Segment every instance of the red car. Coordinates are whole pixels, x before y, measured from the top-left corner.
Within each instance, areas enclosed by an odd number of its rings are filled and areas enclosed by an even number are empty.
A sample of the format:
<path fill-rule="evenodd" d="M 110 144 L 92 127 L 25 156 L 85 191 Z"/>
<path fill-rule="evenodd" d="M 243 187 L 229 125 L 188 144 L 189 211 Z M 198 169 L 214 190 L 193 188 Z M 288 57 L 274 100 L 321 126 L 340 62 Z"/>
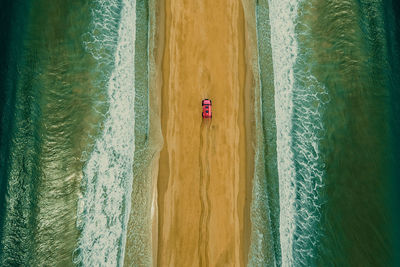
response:
<path fill-rule="evenodd" d="M 204 118 L 212 118 L 212 111 L 211 107 L 212 105 L 212 101 L 208 99 L 204 99 L 203 101 L 202 99 L 202 105 L 203 109 L 202 116 Z"/>

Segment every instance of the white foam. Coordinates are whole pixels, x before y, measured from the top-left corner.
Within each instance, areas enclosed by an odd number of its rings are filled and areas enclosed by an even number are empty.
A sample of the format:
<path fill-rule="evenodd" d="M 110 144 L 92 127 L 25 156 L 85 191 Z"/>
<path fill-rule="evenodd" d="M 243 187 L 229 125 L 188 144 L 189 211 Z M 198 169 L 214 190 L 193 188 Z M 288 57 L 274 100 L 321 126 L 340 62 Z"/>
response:
<path fill-rule="evenodd" d="M 277 131 L 277 158 L 279 181 L 280 209 L 280 236 L 282 259 L 282 266 L 293 266 L 293 239 L 295 227 L 295 193 L 296 187 L 294 162 L 292 149 L 292 139 L 291 135 L 292 131 L 293 103 L 293 92 L 295 80 L 294 75 L 294 67 L 297 57 L 297 42 L 295 36 L 295 19 L 297 15 L 298 4 L 298 0 L 269 0 L 269 13 L 271 28 L 271 41 L 274 75 L 275 99 L 276 125 Z"/>
<path fill-rule="evenodd" d="M 296 188 L 296 213 L 295 217 L 296 229 L 295 235 L 296 239 L 294 246 L 294 256 L 296 265 L 313 265 L 315 258 L 315 251 L 319 242 L 321 237 L 320 228 L 321 206 L 323 201 L 320 195 L 320 190 L 324 185 L 325 167 L 320 148 L 320 140 L 324 138 L 325 131 L 322 119 L 325 105 L 329 100 L 326 87 L 313 76 L 306 61 L 298 61 L 299 70 L 296 73 L 296 79 L 299 81 L 295 88 L 293 98 L 295 113 L 293 120 L 294 130 L 292 134 L 293 142 L 293 150 L 295 154 L 297 167 Z M 306 59 L 307 49 L 303 49 L 302 59 Z M 310 32 L 301 32 L 305 37 L 310 36 Z"/>
<path fill-rule="evenodd" d="M 85 266 L 123 266 L 128 216 L 130 209 L 133 174 L 132 168 L 135 148 L 134 139 L 135 116 L 134 111 L 135 92 L 134 83 L 135 77 L 134 62 L 136 7 L 136 0 L 123 0 L 118 31 L 118 39 L 114 57 L 114 69 L 108 81 L 108 89 L 109 109 L 105 120 L 103 132 L 96 142 L 93 150 L 84 168 L 82 181 L 84 190 L 82 197 L 79 198 L 78 225 L 81 231 L 75 262 Z M 111 5 L 111 1 L 99 1 L 100 13 L 101 7 Z"/>
<path fill-rule="evenodd" d="M 295 28 L 300 0 L 270 0 L 271 43 L 272 47 L 274 74 L 276 122 L 277 130 L 277 157 L 279 181 L 280 207 L 280 236 L 282 259 L 282 266 L 308 265 L 314 257 L 314 251 L 320 236 L 318 226 L 320 218 L 321 199 L 318 192 L 323 185 L 323 178 L 325 174 L 324 165 L 319 146 L 319 141 L 323 138 L 324 132 L 322 117 L 325 103 L 329 101 L 325 86 L 318 81 L 312 74 L 307 62 L 307 49 L 303 47 L 301 59 L 298 55 L 298 46 L 296 38 Z M 311 34 L 307 31 L 301 31 L 302 38 L 308 38 Z M 294 74 L 295 63 L 297 68 Z"/>

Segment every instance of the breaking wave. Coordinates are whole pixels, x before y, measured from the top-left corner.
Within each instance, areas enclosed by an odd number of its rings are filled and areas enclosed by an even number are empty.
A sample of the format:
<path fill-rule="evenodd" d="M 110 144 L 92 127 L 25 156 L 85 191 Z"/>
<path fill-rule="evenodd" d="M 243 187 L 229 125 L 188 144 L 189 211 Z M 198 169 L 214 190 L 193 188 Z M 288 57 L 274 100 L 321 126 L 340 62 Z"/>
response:
<path fill-rule="evenodd" d="M 135 76 L 134 67 L 135 52 L 134 48 L 135 36 L 136 0 L 123 0 L 121 9 L 116 49 L 114 55 L 114 68 L 108 81 L 108 99 L 109 109 L 106 115 L 101 135 L 98 137 L 84 169 L 82 182 L 83 194 L 79 199 L 77 224 L 81 232 L 75 259 L 75 263 L 87 266 L 121 266 L 123 262 L 126 237 L 126 226 L 130 209 L 133 174 L 132 168 L 135 148 L 134 137 L 135 116 L 134 111 L 135 90 L 134 85 Z M 102 1 L 98 4 L 99 12 L 94 12 L 94 16 L 103 16 L 104 9 L 108 10 L 111 16 L 118 16 L 118 6 L 116 2 Z M 103 51 L 95 41 L 87 44 L 94 54 L 100 61 Z M 114 25 L 115 21 L 108 19 L 101 22 L 94 19 L 95 23 L 108 23 Z M 106 24 L 98 25 L 102 31 L 108 28 Z M 108 39 L 102 37 L 103 41 Z"/>

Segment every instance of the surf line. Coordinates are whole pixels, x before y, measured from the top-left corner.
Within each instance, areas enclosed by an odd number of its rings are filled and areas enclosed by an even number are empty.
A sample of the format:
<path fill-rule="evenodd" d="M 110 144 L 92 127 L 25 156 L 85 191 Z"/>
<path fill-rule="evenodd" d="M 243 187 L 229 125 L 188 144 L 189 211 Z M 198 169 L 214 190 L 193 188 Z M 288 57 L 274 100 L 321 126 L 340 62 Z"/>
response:
<path fill-rule="evenodd" d="M 125 250 L 127 223 L 131 206 L 131 195 L 133 179 L 133 161 L 135 148 L 134 139 L 135 116 L 134 111 L 135 90 L 134 85 L 135 78 L 134 61 L 135 56 L 136 0 L 123 0 L 118 31 L 118 38 L 114 58 L 114 68 L 108 81 L 108 95 L 109 107 L 104 124 L 103 132 L 96 141 L 92 152 L 84 167 L 82 182 L 83 193 L 78 202 L 77 224 L 81 232 L 74 261 L 84 266 L 122 266 Z M 101 8 L 110 4 L 106 1 L 101 0 L 96 4 Z"/>
<path fill-rule="evenodd" d="M 292 148 L 292 139 L 291 135 L 293 126 L 292 124 L 293 110 L 293 93 L 295 80 L 294 73 L 294 67 L 297 57 L 297 43 L 295 35 L 295 20 L 297 16 L 298 4 L 298 0 L 270 0 L 269 13 L 271 28 L 271 41 L 274 76 L 275 98 L 276 125 L 277 133 L 277 160 L 279 180 L 280 224 L 280 237 L 282 256 L 282 266 L 293 266 L 293 240 L 295 228 L 295 193 L 296 189 L 294 160 Z"/>

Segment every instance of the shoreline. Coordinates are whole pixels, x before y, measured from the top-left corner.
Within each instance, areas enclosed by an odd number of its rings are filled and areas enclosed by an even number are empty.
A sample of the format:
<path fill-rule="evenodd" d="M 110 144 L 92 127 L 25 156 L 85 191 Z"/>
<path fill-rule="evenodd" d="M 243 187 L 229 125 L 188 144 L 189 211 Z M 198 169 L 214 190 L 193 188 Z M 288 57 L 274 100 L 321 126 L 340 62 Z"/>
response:
<path fill-rule="evenodd" d="M 153 169 L 152 178 L 152 185 L 153 189 L 152 196 L 151 214 L 152 218 L 152 266 L 158 266 L 157 256 L 158 254 L 158 227 L 159 223 L 158 214 L 158 182 L 159 164 L 161 153 L 164 143 L 161 125 L 161 121 L 162 81 L 162 68 L 164 45 L 164 5 L 163 1 L 150 0 L 150 30 L 149 53 L 150 77 L 149 82 L 150 106 L 154 103 L 154 108 L 150 108 L 152 112 L 150 114 L 156 114 L 156 118 L 150 119 L 151 127 L 151 132 L 157 137 L 159 146 L 154 151 L 155 158 L 153 163 L 155 168 Z"/>
<path fill-rule="evenodd" d="M 245 190 L 245 204 L 243 217 L 244 225 L 243 237 L 244 242 L 243 246 L 244 264 L 247 267 L 249 259 L 252 234 L 252 225 L 251 214 L 253 195 L 253 184 L 255 172 L 255 148 L 257 137 L 256 122 L 257 110 L 255 101 L 257 94 L 255 90 L 259 89 L 258 85 L 258 54 L 256 28 L 255 6 L 251 1 L 245 0 L 241 0 L 243 16 L 244 55 L 245 63 L 245 72 L 246 70 L 244 89 L 245 120 L 246 138 L 246 162 L 247 166 L 246 175 L 247 176 Z"/>
<path fill-rule="evenodd" d="M 250 211 L 252 198 L 252 185 L 254 166 L 254 106 L 254 81 L 252 67 L 249 63 L 249 55 L 255 55 L 251 50 L 254 44 L 249 46 L 247 39 L 249 29 L 245 17 L 242 1 L 238 0 L 234 5 L 237 27 L 233 34 L 236 38 L 236 46 L 230 49 L 230 57 L 236 58 L 237 62 L 236 70 L 228 78 L 240 77 L 235 81 L 229 81 L 235 84 L 237 114 L 231 118 L 230 127 L 237 127 L 235 134 L 224 132 L 211 122 L 208 128 L 201 123 L 200 130 L 214 137 L 218 134 L 227 135 L 232 142 L 224 145 L 232 145 L 229 150 L 236 151 L 235 161 L 239 164 L 228 165 L 224 162 L 227 168 L 233 167 L 234 183 L 227 178 L 224 185 L 234 194 L 230 196 L 231 200 L 224 204 L 234 203 L 232 212 L 223 216 L 217 214 L 227 208 L 220 205 L 219 209 L 213 209 L 220 200 L 219 192 L 209 192 L 217 189 L 214 181 L 223 177 L 216 177 L 209 171 L 215 169 L 221 175 L 221 168 L 207 161 L 207 153 L 215 152 L 215 146 L 213 138 L 202 140 L 203 148 L 196 160 L 192 161 L 194 168 L 197 160 L 198 172 L 178 165 L 174 166 L 170 161 L 174 155 L 171 150 L 184 149 L 173 144 L 169 150 L 169 140 L 176 141 L 173 133 L 167 129 L 180 126 L 167 121 L 170 113 L 175 111 L 167 104 L 171 102 L 171 94 L 180 94 L 176 91 L 170 92 L 173 81 L 169 77 L 180 76 L 171 72 L 171 64 L 174 70 L 180 69 L 179 62 L 175 66 L 171 60 L 171 55 L 177 57 L 171 51 L 171 9 L 165 6 L 174 1 L 166 0 L 157 5 L 157 24 L 156 28 L 157 48 L 157 55 L 163 54 L 162 59 L 155 57 L 157 69 L 162 68 L 162 85 L 158 84 L 157 88 L 161 85 L 161 123 L 163 135 L 165 139 L 160 155 L 158 178 L 154 185 L 157 189 L 153 196 L 153 202 L 152 209 L 159 208 L 153 217 L 153 265 L 185 264 L 206 262 L 217 263 L 217 259 L 224 253 L 229 256 L 225 260 L 236 265 L 247 265 L 251 233 Z M 202 172 L 209 174 L 204 177 L 197 177 L 191 182 L 200 181 L 195 190 L 190 190 L 195 184 L 174 186 L 170 179 L 174 174 L 178 180 L 181 175 L 175 173 L 178 168 L 183 169 L 183 174 L 197 176 Z M 192 237 L 182 236 L 182 233 L 170 234 L 175 231 L 180 219 L 184 221 L 184 216 L 192 215 L 194 227 L 200 229 L 198 233 L 193 233 Z M 235 236 L 233 243 L 227 235 L 214 239 L 211 244 L 209 239 L 211 234 L 224 224 L 230 222 L 231 218 L 235 221 L 231 226 Z M 206 81 L 210 87 L 213 73 L 209 72 L 196 81 L 200 83 Z M 186 250 L 190 254 L 182 258 L 178 252 L 185 245 L 192 245 Z M 179 204 L 182 200 L 193 204 L 191 209 L 183 209 Z M 186 42 L 182 39 L 183 31 L 179 34 L 173 32 L 175 42 Z M 218 250 L 219 245 L 213 243 L 221 243 L 224 251 L 217 255 L 212 255 L 212 250 Z M 197 68 L 203 67 L 203 72 L 207 71 L 199 55 Z M 185 11 L 178 3 L 172 10 L 184 13 Z M 227 93 L 223 89 L 216 93 L 215 99 Z M 178 27 L 176 19 L 172 27 Z M 201 164 L 202 157 L 207 168 Z M 174 193 L 179 190 L 183 191 L 179 195 Z M 199 142 L 195 147 L 202 149 Z M 205 45 L 213 40 L 203 41 Z M 213 95 L 210 91 L 202 94 Z M 189 196 L 184 191 L 194 193 Z M 227 44 L 221 43 L 219 49 Z M 191 153 L 198 154 L 194 151 L 186 150 Z M 227 106 L 225 111 L 230 111 Z M 213 6 L 212 1 L 208 5 Z M 175 172 L 170 171 L 175 168 Z"/>

